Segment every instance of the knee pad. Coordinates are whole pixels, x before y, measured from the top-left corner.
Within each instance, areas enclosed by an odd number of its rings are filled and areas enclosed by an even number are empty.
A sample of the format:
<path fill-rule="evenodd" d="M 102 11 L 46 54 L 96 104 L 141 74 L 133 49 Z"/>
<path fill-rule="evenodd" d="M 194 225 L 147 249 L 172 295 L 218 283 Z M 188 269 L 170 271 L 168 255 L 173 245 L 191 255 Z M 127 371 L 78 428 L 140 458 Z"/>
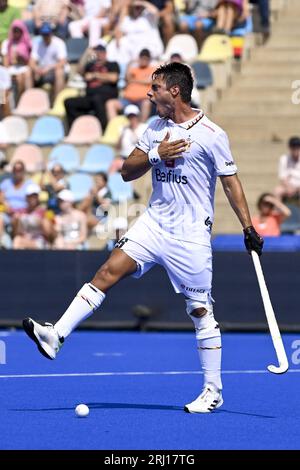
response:
<path fill-rule="evenodd" d="M 207 303 L 203 302 L 196 301 L 189 299 L 186 300 L 187 309 L 187 313 L 192 320 L 195 326 L 196 335 L 196 339 L 199 340 L 220 336 L 219 326 L 214 317 L 213 310 L 213 305 L 207 301 Z M 205 308 L 207 311 L 207 313 L 200 317 L 196 317 L 190 314 L 197 308 Z"/>

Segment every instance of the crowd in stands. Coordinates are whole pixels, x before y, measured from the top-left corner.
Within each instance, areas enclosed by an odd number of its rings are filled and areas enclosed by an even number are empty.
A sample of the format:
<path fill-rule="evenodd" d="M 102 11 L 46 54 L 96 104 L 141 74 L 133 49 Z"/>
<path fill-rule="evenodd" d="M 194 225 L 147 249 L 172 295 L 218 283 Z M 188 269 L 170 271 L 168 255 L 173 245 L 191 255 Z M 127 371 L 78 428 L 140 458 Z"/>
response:
<path fill-rule="evenodd" d="M 266 40 L 270 33 L 269 0 L 34 0 L 0 0 L 0 48 L 1 54 L 0 85 L 0 247 L 23 249 L 29 248 L 82 249 L 88 247 L 88 238 L 98 225 L 105 221 L 110 207 L 115 201 L 110 176 L 120 172 L 123 163 L 141 136 L 155 111 L 146 96 L 153 72 L 158 65 L 166 61 L 186 61 L 180 50 L 172 50 L 168 56 L 168 45 L 175 34 L 189 34 L 195 38 L 196 50 L 200 50 L 206 36 L 211 33 L 232 36 L 237 29 L 241 35 L 251 30 L 251 4 L 257 4 L 261 18 L 261 30 Z M 73 191 L 70 176 L 74 171 L 59 160 L 45 158 L 40 168 L 30 172 L 25 159 L 8 158 L 6 154 L 9 142 L 4 118 L 18 113 L 27 90 L 39 88 L 48 93 L 50 106 L 61 110 L 52 113 L 48 108 L 39 117 L 49 113 L 63 119 L 62 133 L 55 143 L 62 143 L 64 135 L 70 132 L 65 142 L 77 144 L 69 138 L 82 116 L 90 116 L 86 129 L 86 138 L 97 120 L 96 137 L 91 143 L 99 144 L 102 134 L 104 144 L 113 145 L 113 151 L 105 168 L 90 167 L 90 180 L 86 180 L 89 188 L 79 199 Z M 280 159 L 279 184 L 272 194 L 263 194 L 258 200 L 258 214 L 253 221 L 261 234 L 279 235 L 281 223 L 290 216 L 290 210 L 286 203 L 300 195 L 300 138 L 292 138 L 289 143 L 289 153 Z M 127 228 L 127 220 L 119 216 L 114 223 L 115 237 Z M 199 107 L 199 94 L 197 88 L 193 94 L 193 103 Z M 81 52 L 74 61 L 71 57 L 71 48 Z M 27 142 L 39 145 L 46 143 L 31 142 L 28 135 Z M 114 128 L 114 142 L 111 137 Z M 132 189 L 127 193 L 134 195 Z"/>

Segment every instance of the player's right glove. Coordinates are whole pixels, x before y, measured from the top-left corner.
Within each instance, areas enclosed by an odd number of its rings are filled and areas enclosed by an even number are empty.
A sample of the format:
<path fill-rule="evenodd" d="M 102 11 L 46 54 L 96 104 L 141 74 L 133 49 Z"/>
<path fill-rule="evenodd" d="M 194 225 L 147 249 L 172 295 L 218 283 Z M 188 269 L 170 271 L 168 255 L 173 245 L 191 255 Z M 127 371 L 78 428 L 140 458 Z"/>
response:
<path fill-rule="evenodd" d="M 264 242 L 263 238 L 257 233 L 253 226 L 249 226 L 243 230 L 244 234 L 244 240 L 245 246 L 249 254 L 251 254 L 251 251 L 255 251 L 259 256 L 261 256 Z"/>

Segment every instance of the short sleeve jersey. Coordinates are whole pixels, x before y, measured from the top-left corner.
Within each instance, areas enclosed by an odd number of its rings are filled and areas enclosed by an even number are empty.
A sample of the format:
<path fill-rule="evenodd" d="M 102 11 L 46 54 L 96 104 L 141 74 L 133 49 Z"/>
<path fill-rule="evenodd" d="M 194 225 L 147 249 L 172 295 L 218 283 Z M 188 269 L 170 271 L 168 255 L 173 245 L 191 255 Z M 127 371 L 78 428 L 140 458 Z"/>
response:
<path fill-rule="evenodd" d="M 217 176 L 233 175 L 238 171 L 232 156 L 227 135 L 222 129 L 207 118 L 201 110 L 197 115 L 189 121 L 176 125 L 172 120 L 156 118 L 149 126 L 137 144 L 137 148 L 147 153 L 153 148 L 159 145 L 167 133 L 170 133 L 170 141 L 181 139 L 185 139 L 189 144 L 187 151 L 183 153 L 182 157 L 167 161 L 163 161 L 152 168 L 152 177 L 153 191 L 147 211 L 143 216 L 148 223 L 176 238 L 181 240 L 192 241 L 205 245 L 210 245 L 210 236 L 214 215 L 214 196 Z"/>

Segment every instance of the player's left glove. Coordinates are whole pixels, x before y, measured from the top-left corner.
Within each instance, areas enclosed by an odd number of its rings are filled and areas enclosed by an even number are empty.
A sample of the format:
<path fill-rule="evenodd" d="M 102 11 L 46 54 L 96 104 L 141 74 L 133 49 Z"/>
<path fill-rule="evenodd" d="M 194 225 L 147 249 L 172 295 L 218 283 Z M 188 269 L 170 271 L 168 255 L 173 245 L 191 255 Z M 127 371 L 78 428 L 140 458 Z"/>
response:
<path fill-rule="evenodd" d="M 253 226 L 249 226 L 243 230 L 244 234 L 244 240 L 245 246 L 249 254 L 251 254 L 251 251 L 255 251 L 259 256 L 261 256 L 264 242 L 263 238 L 257 233 Z"/>

